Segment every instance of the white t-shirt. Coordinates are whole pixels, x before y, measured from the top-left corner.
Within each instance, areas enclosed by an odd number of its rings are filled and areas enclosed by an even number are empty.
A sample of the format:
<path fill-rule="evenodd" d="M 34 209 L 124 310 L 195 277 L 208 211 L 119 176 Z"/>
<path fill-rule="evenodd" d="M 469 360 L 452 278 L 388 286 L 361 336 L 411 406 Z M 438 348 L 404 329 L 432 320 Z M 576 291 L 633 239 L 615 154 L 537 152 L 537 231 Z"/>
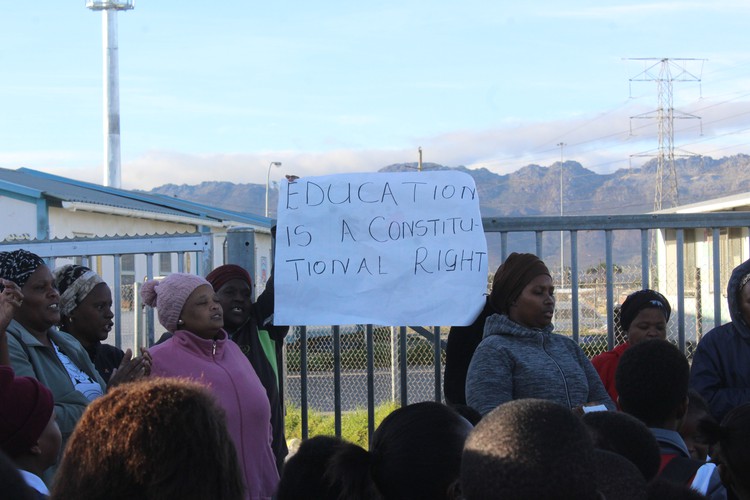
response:
<path fill-rule="evenodd" d="M 76 390 L 81 392 L 90 402 L 103 395 L 102 387 L 86 373 L 77 366 L 68 356 L 61 352 L 56 344 L 52 342 L 58 357 L 65 368 Z"/>

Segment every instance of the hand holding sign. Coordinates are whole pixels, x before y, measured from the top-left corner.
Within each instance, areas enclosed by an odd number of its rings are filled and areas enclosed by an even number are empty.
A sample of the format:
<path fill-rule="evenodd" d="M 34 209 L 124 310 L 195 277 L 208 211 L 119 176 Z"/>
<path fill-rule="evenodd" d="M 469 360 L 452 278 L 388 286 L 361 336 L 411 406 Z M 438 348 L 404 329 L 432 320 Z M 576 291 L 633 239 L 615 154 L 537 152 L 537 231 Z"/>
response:
<path fill-rule="evenodd" d="M 452 171 L 418 173 L 345 174 L 297 179 L 280 186 L 277 229 L 275 323 L 292 325 L 349 324 L 411 325 L 468 325 L 483 307 L 487 281 L 487 249 L 474 181 L 468 174 Z"/>

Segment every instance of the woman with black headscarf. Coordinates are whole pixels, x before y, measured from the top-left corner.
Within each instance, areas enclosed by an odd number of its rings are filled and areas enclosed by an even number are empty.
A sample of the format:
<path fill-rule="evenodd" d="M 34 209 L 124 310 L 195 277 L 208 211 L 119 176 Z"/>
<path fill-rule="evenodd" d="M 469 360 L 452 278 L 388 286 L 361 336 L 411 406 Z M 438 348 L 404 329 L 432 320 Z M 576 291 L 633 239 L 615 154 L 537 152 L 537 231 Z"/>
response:
<path fill-rule="evenodd" d="M 60 321 L 59 296 L 51 270 L 39 256 L 24 250 L 0 253 L 0 278 L 11 281 L 21 288 L 23 299 L 7 329 L 10 361 L 16 375 L 36 378 L 51 390 L 54 398 L 56 419 L 61 431 L 64 445 L 90 401 L 106 392 L 106 384 L 96 371 L 87 354 L 78 341 L 67 333 L 58 331 L 55 327 Z"/>
<path fill-rule="evenodd" d="M 618 395 L 615 385 L 615 373 L 621 356 L 628 348 L 645 340 L 655 339 L 666 340 L 667 326 L 671 313 L 671 307 L 667 299 L 660 293 L 650 289 L 643 289 L 630 294 L 622 304 L 616 316 L 619 317 L 619 325 L 626 335 L 626 341 L 613 349 L 596 356 L 591 360 L 612 400 L 616 402 Z"/>
<path fill-rule="evenodd" d="M 603 404 L 609 409 L 615 408 L 592 365 L 581 349 L 571 338 L 553 333 L 552 320 L 555 308 L 554 288 L 551 276 L 544 262 L 534 255 L 512 253 L 495 273 L 490 301 L 496 313 L 486 319 L 483 341 L 478 346 L 470 363 L 466 385 L 467 404 L 483 415 L 503 403 L 516 399 L 533 398 L 549 400 L 573 409 L 592 404 Z"/>

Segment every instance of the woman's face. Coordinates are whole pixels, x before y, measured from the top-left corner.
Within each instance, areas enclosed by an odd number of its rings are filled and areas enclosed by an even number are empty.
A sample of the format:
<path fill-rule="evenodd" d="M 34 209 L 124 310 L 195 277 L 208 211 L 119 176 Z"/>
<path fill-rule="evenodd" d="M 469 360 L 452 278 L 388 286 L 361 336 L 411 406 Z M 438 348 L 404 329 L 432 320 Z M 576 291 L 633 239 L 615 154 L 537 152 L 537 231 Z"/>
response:
<path fill-rule="evenodd" d="M 251 296 L 251 289 L 247 282 L 241 279 L 232 279 L 223 285 L 217 292 L 217 297 L 221 304 L 224 315 L 225 325 L 229 328 L 236 328 L 242 325 L 249 317 L 252 303 Z"/>
<path fill-rule="evenodd" d="M 543 328 L 551 323 L 554 313 L 555 308 L 554 287 L 550 276 L 543 274 L 536 277 L 528 283 L 514 303 L 510 305 L 509 314 L 509 318 L 513 321 L 523 326 L 530 328 Z"/>
<path fill-rule="evenodd" d="M 70 314 L 67 324 L 67 331 L 74 336 L 85 346 L 93 345 L 106 339 L 113 326 L 113 320 L 114 315 L 111 308 L 113 303 L 111 290 L 106 283 L 99 283 Z"/>
<path fill-rule="evenodd" d="M 741 289 L 738 298 L 738 303 L 741 314 L 746 324 L 750 324 L 750 281 Z"/>
<path fill-rule="evenodd" d="M 224 322 L 223 317 L 222 307 L 213 289 L 210 285 L 201 285 L 194 290 L 190 295 L 184 305 L 180 317 L 183 322 L 178 328 L 187 330 L 202 338 L 211 339 L 217 335 L 223 326 Z"/>
<path fill-rule="evenodd" d="M 60 323 L 59 300 L 60 296 L 55 286 L 55 280 L 48 266 L 42 264 L 34 271 L 21 289 L 24 298 L 22 304 L 13 317 L 28 330 L 32 333 L 46 332 L 52 326 Z"/>
<path fill-rule="evenodd" d="M 667 323 L 663 312 L 657 308 L 647 308 L 640 311 L 631 323 L 627 333 L 628 342 L 632 346 L 649 339 L 657 339 L 666 340 L 666 335 Z"/>

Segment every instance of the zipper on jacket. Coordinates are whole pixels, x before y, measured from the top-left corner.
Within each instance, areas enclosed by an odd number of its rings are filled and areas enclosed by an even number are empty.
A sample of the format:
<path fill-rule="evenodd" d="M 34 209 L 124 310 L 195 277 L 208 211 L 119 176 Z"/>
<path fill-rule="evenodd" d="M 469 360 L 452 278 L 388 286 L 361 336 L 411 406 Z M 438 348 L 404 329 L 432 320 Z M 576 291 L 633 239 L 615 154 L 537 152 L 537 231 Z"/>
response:
<path fill-rule="evenodd" d="M 564 386 L 566 394 L 566 398 L 568 402 L 568 407 L 572 409 L 572 404 L 571 400 L 568 386 L 566 378 L 564 373 L 560 366 L 557 362 L 549 353 L 546 348 L 546 339 L 542 333 L 542 346 L 544 351 L 555 365 L 560 373 Z"/>
<path fill-rule="evenodd" d="M 215 356 L 217 347 L 217 344 L 216 340 L 213 340 L 212 345 L 212 356 Z"/>

